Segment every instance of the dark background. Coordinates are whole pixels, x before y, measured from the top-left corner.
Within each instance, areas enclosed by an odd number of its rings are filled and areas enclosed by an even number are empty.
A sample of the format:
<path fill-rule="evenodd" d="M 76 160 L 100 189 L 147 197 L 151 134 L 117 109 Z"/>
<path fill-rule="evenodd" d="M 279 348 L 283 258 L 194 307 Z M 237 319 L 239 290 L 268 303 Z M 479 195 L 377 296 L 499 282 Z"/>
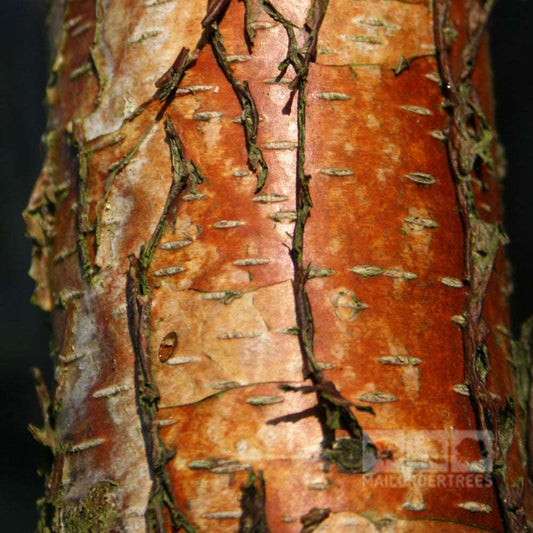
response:
<path fill-rule="evenodd" d="M 40 423 L 40 416 L 29 371 L 29 366 L 40 366 L 51 379 L 51 366 L 48 354 L 48 320 L 45 314 L 29 304 L 34 284 L 26 274 L 30 263 L 30 241 L 24 238 L 24 228 L 21 215 L 39 170 L 42 159 L 40 139 L 45 123 L 44 108 L 42 104 L 47 73 L 47 57 L 44 28 L 45 0 L 0 0 L 0 174 L 2 178 L 0 220 L 1 256 L 0 325 L 2 329 L 0 363 L 0 530 L 18 533 L 33 532 L 36 522 L 35 500 L 42 495 L 43 483 L 35 472 L 45 456 L 40 447 L 33 442 L 26 428 L 28 422 Z M 507 251 L 514 266 L 515 293 L 512 299 L 514 329 L 533 312 L 533 201 L 531 170 L 533 164 L 532 43 L 533 4 L 522 0 L 504 0 L 497 4 L 492 19 L 492 45 L 499 135 L 506 149 L 508 164 L 505 199 L 507 210 L 505 226 L 511 238 Z"/>

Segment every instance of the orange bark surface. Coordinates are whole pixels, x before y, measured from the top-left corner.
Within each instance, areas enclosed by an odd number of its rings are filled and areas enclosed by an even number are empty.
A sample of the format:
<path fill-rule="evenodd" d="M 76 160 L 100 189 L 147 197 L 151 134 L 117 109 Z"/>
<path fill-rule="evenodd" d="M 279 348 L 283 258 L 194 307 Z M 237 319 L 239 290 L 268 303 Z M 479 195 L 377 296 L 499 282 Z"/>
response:
<path fill-rule="evenodd" d="M 319 30 L 315 56 L 309 55 L 310 10 L 322 2 L 229 2 L 121 1 L 70 1 L 55 7 L 62 26 L 48 99 L 51 109 L 48 157 L 28 209 L 28 230 L 37 243 L 32 271 L 37 280 L 36 301 L 53 312 L 56 359 L 54 470 L 46 495 L 76 503 L 99 481 L 115 482 L 112 504 L 119 516 L 117 531 L 146 531 L 152 512 L 173 532 L 170 515 L 177 510 L 199 532 L 396 531 L 504 531 L 505 511 L 483 454 L 469 383 L 465 383 L 465 305 L 473 295 L 465 276 L 465 233 L 446 144 L 448 121 L 436 53 L 433 8 L 428 2 L 331 1 Z M 505 257 L 499 250 L 483 305 L 483 316 L 490 330 L 488 387 L 499 409 L 513 392 Z M 324 404 L 351 412 L 376 450 L 356 473 L 325 459 Z M 482 218 L 490 224 L 501 220 L 499 177 L 486 171 L 471 187 Z M 244 484 L 261 471 L 265 482 L 264 512 L 269 529 L 245 529 Z M 257 110 L 256 139 L 250 143 L 261 152 L 269 172 L 260 191 L 246 131 L 247 116 L 233 86 L 246 84 Z M 193 56 L 172 96 L 161 100 L 154 84 L 166 73 L 183 47 Z M 489 68 L 484 43 L 473 80 L 492 121 Z M 291 50 L 287 28 L 292 28 L 302 59 L 311 57 L 303 84 L 293 63 L 283 73 L 277 68 Z M 164 447 L 177 451 L 162 468 L 170 478 L 170 505 L 156 502 L 154 487 L 166 487 L 156 457 Z M 509 485 L 524 473 L 517 426 L 507 468 Z M 217 58 L 210 31 L 220 32 L 226 52 L 224 63 L 234 80 L 232 84 Z M 306 277 L 307 312 L 298 307 L 297 261 Z M 149 420 L 142 412 L 147 384 L 160 394 Z M 458 22 L 459 35 L 450 56 L 457 73 L 466 31 Z M 309 176 L 310 212 L 302 224 L 302 175 Z M 354 435 L 341 423 L 328 450 L 337 450 Z M 189 178 L 169 204 L 178 166 Z M 201 27 L 205 15 L 222 4 L 215 26 Z M 171 127 L 184 148 L 178 165 L 172 142 Z M 256 34 L 251 45 L 244 38 L 246 13 Z M 132 267 L 138 259 L 139 286 L 131 293 Z M 307 526 L 304 518 L 314 507 L 325 511 Z M 317 391 L 329 381 L 334 385 L 333 400 Z M 303 230 L 301 257 L 294 260 L 298 229 Z M 54 222 L 53 234 L 43 235 L 44 219 Z M 452 15 L 465 19 L 464 8 L 453 4 Z M 191 181 L 192 164 L 204 181 Z M 304 331 L 311 318 L 315 329 L 309 337 Z"/>

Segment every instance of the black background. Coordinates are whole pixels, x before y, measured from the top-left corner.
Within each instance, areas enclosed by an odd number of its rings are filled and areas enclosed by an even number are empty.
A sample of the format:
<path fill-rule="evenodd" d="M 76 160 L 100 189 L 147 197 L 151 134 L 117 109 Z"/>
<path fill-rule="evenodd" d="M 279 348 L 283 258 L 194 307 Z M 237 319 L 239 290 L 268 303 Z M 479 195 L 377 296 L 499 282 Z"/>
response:
<path fill-rule="evenodd" d="M 40 416 L 29 371 L 29 366 L 38 366 L 44 369 L 47 379 L 51 378 L 51 366 L 48 355 L 48 320 L 45 314 L 29 304 L 33 283 L 26 274 L 30 261 L 30 242 L 25 238 L 21 215 L 42 162 L 40 138 L 44 130 L 45 112 L 42 104 L 47 73 L 47 57 L 44 28 L 45 0 L 0 0 L 0 172 L 3 186 L 0 190 L 1 236 L 0 259 L 1 301 L 0 411 L 0 530 L 14 532 L 34 531 L 36 520 L 35 500 L 42 494 L 42 481 L 35 473 L 45 456 L 39 446 L 33 442 L 26 428 L 28 422 L 40 423 Z M 531 175 L 533 146 L 532 68 L 533 64 L 531 25 L 533 5 L 523 0 L 505 0 L 498 3 L 494 11 L 491 24 L 495 90 L 496 94 L 498 131 L 507 153 L 508 171 L 505 196 L 506 212 L 505 227 L 512 240 L 507 250 L 514 266 L 515 293 L 512 298 L 514 330 L 533 310 L 533 241 L 531 237 L 533 224 L 533 196 Z"/>

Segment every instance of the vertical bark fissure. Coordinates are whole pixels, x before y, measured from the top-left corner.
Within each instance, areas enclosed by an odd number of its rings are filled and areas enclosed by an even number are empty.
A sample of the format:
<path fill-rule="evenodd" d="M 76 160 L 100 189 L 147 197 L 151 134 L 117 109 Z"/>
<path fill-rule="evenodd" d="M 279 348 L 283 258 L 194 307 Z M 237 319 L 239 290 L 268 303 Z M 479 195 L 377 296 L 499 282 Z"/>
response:
<path fill-rule="evenodd" d="M 203 32 L 193 52 L 185 48 L 181 49 L 174 63 L 156 82 L 157 90 L 154 97 L 164 102 L 157 118 L 161 118 L 174 97 L 187 70 L 194 65 L 202 49 L 209 43 L 220 69 L 232 87 L 242 110 L 241 123 L 243 127 L 249 168 L 257 174 L 257 182 L 254 194 L 260 193 L 266 182 L 268 174 L 268 168 L 261 149 L 257 145 L 257 136 L 259 121 L 259 117 L 253 96 L 246 81 L 242 82 L 238 81 L 226 59 L 226 52 L 223 39 L 218 26 L 231 0 L 219 0 L 210 3 L 206 15 L 202 21 Z M 249 19 L 250 4 L 245 3 L 245 20 Z"/>
<path fill-rule="evenodd" d="M 492 173 L 493 166 L 490 156 L 490 147 L 493 136 L 489 125 L 482 111 L 475 88 L 471 79 L 482 36 L 485 30 L 492 4 L 491 0 L 485 3 L 473 3 L 467 14 L 468 28 L 467 41 L 461 52 L 461 71 L 457 80 L 453 75 L 449 51 L 453 43 L 455 32 L 449 17 L 447 0 L 434 0 L 434 27 L 439 67 L 443 80 L 443 90 L 450 116 L 447 144 L 448 157 L 465 234 L 465 250 L 464 279 L 469 287 L 465 307 L 466 324 L 463 331 L 463 339 L 465 355 L 465 376 L 470 392 L 470 398 L 481 434 L 482 450 L 490 467 L 505 529 L 512 532 L 528 531 L 527 522 L 523 504 L 524 479 L 509 487 L 506 469 L 507 456 L 512 442 L 515 417 L 512 397 L 508 397 L 504 406 L 499 406 L 487 386 L 486 376 L 490 370 L 490 360 L 486 340 L 490 330 L 482 316 L 482 310 L 496 256 L 506 238 L 499 225 L 483 221 L 478 213 L 472 183 L 477 164 L 486 165 Z M 483 182 L 484 189 L 489 186 Z"/>
<path fill-rule="evenodd" d="M 88 193 L 88 181 L 90 158 L 90 154 L 84 149 L 85 141 L 83 130 L 81 123 L 77 122 L 74 126 L 72 142 L 77 153 L 78 169 L 78 173 L 76 183 L 76 229 L 77 241 L 76 245 L 82 278 L 86 281 L 90 281 L 94 273 L 94 270 L 89 249 L 90 248 L 88 240 L 91 232 L 91 226 L 89 216 Z"/>
<path fill-rule="evenodd" d="M 293 289 L 299 341 L 303 362 L 303 378 L 311 380 L 312 386 L 295 387 L 287 385 L 279 387 L 286 391 L 315 392 L 317 399 L 317 413 L 322 430 L 322 458 L 325 462 L 325 469 L 329 468 L 330 463 L 335 463 L 340 472 L 357 473 L 369 470 L 375 465 L 376 449 L 364 433 L 362 428 L 352 411 L 353 404 L 343 397 L 333 382 L 326 380 L 316 360 L 314 352 L 314 323 L 311 305 L 305 285 L 310 278 L 310 265 L 304 265 L 304 240 L 305 226 L 313 208 L 309 187 L 310 175 L 305 174 L 306 109 L 306 88 L 310 64 L 316 60 L 318 34 L 328 6 L 328 0 L 314 0 L 309 9 L 304 26 L 305 40 L 303 47 L 299 47 L 293 25 L 269 2 L 264 2 L 265 9 L 272 19 L 284 25 L 288 38 L 288 47 L 286 59 L 278 67 L 282 75 L 290 65 L 297 74 L 290 84 L 291 94 L 283 112 L 289 113 L 296 93 L 298 134 L 296 170 L 296 221 L 290 253 L 294 271 Z M 348 433 L 349 438 L 336 439 L 336 431 L 342 429 Z"/>
<path fill-rule="evenodd" d="M 267 523 L 265 505 L 266 496 L 265 487 L 265 483 L 262 471 L 258 471 L 257 475 L 251 468 L 248 472 L 248 478 L 246 483 L 241 486 L 241 498 L 240 503 L 242 514 L 239 523 L 238 533 L 271 533 Z"/>
<path fill-rule="evenodd" d="M 223 39 L 216 22 L 213 22 L 210 40 L 212 49 L 218 64 L 228 81 L 231 85 L 242 109 L 242 113 L 241 120 L 244 131 L 246 147 L 248 156 L 248 164 L 253 172 L 257 172 L 257 184 L 254 193 L 259 193 L 263 188 L 266 182 L 268 174 L 268 167 L 264 159 L 262 151 L 257 145 L 257 136 L 259 121 L 259 116 L 255 102 L 249 88 L 247 81 L 241 82 L 236 79 L 226 59 L 226 51 Z"/>
<path fill-rule="evenodd" d="M 89 198 L 89 181 L 91 150 L 87 148 L 84 129 L 83 118 L 78 118 L 69 123 L 66 128 L 69 133 L 71 144 L 76 152 L 78 167 L 78 175 L 76 183 L 76 214 L 77 250 L 81 271 L 82 278 L 88 283 L 99 270 L 96 264 L 96 256 L 98 244 L 98 237 L 99 215 L 97 215 L 95 223 L 91 223 L 91 204 Z M 92 43 L 88 53 L 88 63 L 98 82 L 98 93 L 94 101 L 93 110 L 96 110 L 99 106 L 108 81 L 104 74 L 98 51 L 98 46 L 102 38 L 104 15 L 104 9 L 103 0 L 96 0 L 94 11 L 94 33 Z M 124 158 L 124 164 L 117 163 L 116 168 L 110 168 L 110 177 L 109 181 L 112 185 L 114 178 L 134 156 L 138 148 L 137 144 L 131 154 L 127 154 Z M 106 201 L 110 187 L 106 186 L 106 190 L 102 204 Z M 91 247 L 90 238 L 91 233 L 94 237 L 94 242 Z M 70 7 L 71 0 L 67 2 L 66 10 Z M 64 23 L 64 27 L 69 26 Z"/>
<path fill-rule="evenodd" d="M 174 455 L 174 451 L 168 450 L 162 440 L 156 424 L 159 397 L 159 392 L 152 374 L 149 346 L 152 292 L 147 275 L 154 252 L 168 224 L 174 225 L 177 213 L 177 200 L 188 185 L 191 190 L 204 179 L 194 162 L 185 160 L 183 145 L 168 114 L 165 120 L 166 141 L 169 145 L 172 167 L 172 184 L 160 218 L 150 238 L 140 251 L 139 257 L 131 256 L 126 289 L 129 327 L 135 356 L 135 377 L 136 397 L 153 484 L 146 514 L 147 526 L 153 531 L 165 531 L 164 508 L 170 513 L 173 530 L 196 531 L 180 511 L 175 500 L 166 464 Z M 259 119 L 256 106 L 247 83 L 240 83 L 233 74 L 226 60 L 226 53 L 222 37 L 218 29 L 218 23 L 230 1 L 211 2 L 202 24 L 204 30 L 193 54 L 186 48 L 182 48 L 173 64 L 155 83 L 157 90 L 151 101 L 158 99 L 163 103 L 156 117 L 156 123 L 161 119 L 174 97 L 187 70 L 194 65 L 202 48 L 209 42 L 220 68 L 236 94 L 243 111 L 242 118 L 249 164 L 253 171 L 259 170 L 257 174 L 258 181 L 255 192 L 259 192 L 265 184 L 268 170 L 261 151 L 256 144 Z M 252 530 L 268 533 L 264 505 L 265 494 L 263 478 L 261 474 L 244 487 L 241 503 L 243 507 L 242 531 L 253 531 L 245 527 L 246 519 L 261 528 Z M 130 161 L 149 132 L 145 132 L 129 153 L 113 167 L 105 189 L 108 194 L 115 175 Z M 82 264 L 88 264 L 84 246 L 81 251 Z M 85 157 L 82 178 L 86 172 L 87 159 Z M 252 506 L 249 499 L 253 497 L 255 501 Z M 140 107 L 141 111 L 149 102 Z"/>
<path fill-rule="evenodd" d="M 172 169 L 172 183 L 162 213 L 150 238 L 141 249 L 138 257 L 130 256 L 130 266 L 127 276 L 126 290 L 129 327 L 135 356 L 135 377 L 136 397 L 152 480 L 152 486 L 148 508 L 146 512 L 147 526 L 150 531 L 165 532 L 165 508 L 170 515 L 173 531 L 183 530 L 189 533 L 195 532 L 196 528 L 191 525 L 179 509 L 173 494 L 172 485 L 165 465 L 174 457 L 174 450 L 169 450 L 162 441 L 156 422 L 159 398 L 159 392 L 152 373 L 149 343 L 150 335 L 150 316 L 152 296 L 152 289 L 146 276 L 155 250 L 167 225 L 175 220 L 177 208 L 177 200 L 188 185 L 195 184 L 202 179 L 193 162 L 186 161 L 182 144 L 171 120 L 167 115 L 165 122 L 166 140 L 169 146 Z"/>
<path fill-rule="evenodd" d="M 77 153 L 78 167 L 76 213 L 77 239 L 77 249 L 82 277 L 89 282 L 100 269 L 96 261 L 101 240 L 101 231 L 102 215 L 110 195 L 115 178 L 134 158 L 153 127 L 152 125 L 143 131 L 131 149 L 122 157 L 110 165 L 108 169 L 109 173 L 102 198 L 96 204 L 93 217 L 91 202 L 89 198 L 89 184 L 91 149 L 86 145 L 82 120 L 76 120 L 73 125 L 72 142 Z"/>

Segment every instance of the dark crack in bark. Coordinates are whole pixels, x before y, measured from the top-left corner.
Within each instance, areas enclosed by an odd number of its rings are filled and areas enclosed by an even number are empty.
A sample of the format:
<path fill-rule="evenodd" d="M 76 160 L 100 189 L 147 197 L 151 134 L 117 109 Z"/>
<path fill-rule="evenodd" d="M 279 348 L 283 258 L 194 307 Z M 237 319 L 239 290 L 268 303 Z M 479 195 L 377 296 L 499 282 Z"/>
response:
<path fill-rule="evenodd" d="M 222 36 L 218 28 L 218 26 L 215 22 L 211 24 L 213 30 L 211 34 L 210 43 L 214 54 L 218 64 L 228 81 L 231 85 L 242 109 L 241 122 L 244 130 L 246 146 L 248 157 L 248 164 L 252 171 L 257 172 L 257 184 L 254 193 L 257 194 L 262 190 L 266 182 L 268 174 L 268 168 L 263 156 L 261 149 L 257 146 L 257 136 L 259 121 L 259 116 L 255 102 L 249 88 L 247 81 L 241 82 L 237 80 L 233 73 L 230 65 L 226 59 L 227 54 Z"/>
<path fill-rule="evenodd" d="M 93 149 L 86 144 L 83 124 L 83 120 L 78 120 L 73 123 L 71 138 L 71 143 L 75 149 L 78 163 L 77 192 L 76 212 L 77 246 L 78 257 L 83 278 L 88 282 L 100 271 L 100 267 L 96 262 L 99 247 L 101 243 L 101 223 L 102 215 L 116 177 L 135 157 L 154 125 L 151 125 L 143 131 L 131 149 L 122 157 L 108 167 L 109 174 L 106 181 L 103 197 L 98 201 L 94 210 L 96 215 L 91 216 L 92 208 L 89 196 L 89 183 L 90 165 Z"/>
<path fill-rule="evenodd" d="M 126 287 L 129 328 L 135 355 L 135 375 L 136 397 L 149 465 L 152 478 L 152 486 L 149 503 L 146 513 L 148 531 L 165 532 L 165 511 L 169 514 L 173 531 L 196 532 L 196 528 L 191 525 L 179 509 L 173 494 L 172 486 L 166 466 L 169 460 L 175 455 L 175 451 L 167 448 L 161 438 L 158 428 L 155 424 L 160 396 L 152 373 L 149 343 L 150 333 L 150 317 L 152 297 L 152 289 L 148 280 L 147 273 L 155 250 L 167 225 L 172 224 L 176 217 L 177 201 L 182 192 L 192 183 L 197 183 L 201 176 L 193 163 L 185 159 L 182 144 L 169 117 L 165 121 L 166 140 L 169 146 L 172 169 L 172 183 L 161 215 L 151 237 L 141 249 L 138 258 L 133 255 L 129 257 L 130 263 Z"/>
<path fill-rule="evenodd" d="M 265 483 L 263 474 L 260 470 L 257 474 L 251 469 L 248 472 L 248 478 L 246 483 L 241 486 L 241 498 L 240 503 L 242 514 L 240 519 L 238 533 L 271 533 L 267 523 L 265 505 L 266 496 L 265 489 Z"/>
<path fill-rule="evenodd" d="M 73 124 L 72 139 L 72 144 L 77 153 L 78 169 L 78 174 L 76 184 L 76 219 L 77 249 L 78 256 L 82 277 L 86 281 L 90 281 L 92 277 L 96 272 L 96 268 L 94 264 L 94 258 L 90 252 L 91 246 L 89 242 L 90 237 L 94 232 L 94 228 L 90 221 L 90 209 L 88 197 L 88 180 L 90 160 L 90 153 L 85 150 L 85 136 L 82 123 L 77 121 Z"/>
<path fill-rule="evenodd" d="M 194 65 L 202 49 L 209 43 L 212 49 L 220 69 L 232 87 L 242 109 L 241 123 L 243 127 L 248 159 L 248 164 L 251 170 L 257 173 L 257 183 L 254 193 L 259 193 L 265 185 L 268 174 L 268 167 L 261 150 L 257 145 L 257 137 L 259 117 L 256 105 L 247 82 L 237 80 L 233 73 L 232 68 L 226 59 L 226 50 L 218 25 L 224 14 L 231 0 L 214 0 L 208 6 L 206 15 L 202 21 L 203 32 L 193 52 L 186 48 L 182 48 L 173 64 L 156 82 L 157 91 L 151 101 L 158 99 L 164 103 L 157 116 L 158 120 L 162 117 L 175 96 L 186 71 Z M 257 17 L 259 6 L 251 2 L 245 2 L 246 35 L 250 35 L 252 21 Z M 247 37 L 248 46 L 250 46 L 249 37 Z"/>
<path fill-rule="evenodd" d="M 352 411 L 352 404 L 342 396 L 333 382 L 326 380 L 316 361 L 314 353 L 314 325 L 311 305 L 305 285 L 310 278 L 310 266 L 304 264 L 304 238 L 305 226 L 311 212 L 312 204 L 309 188 L 310 175 L 305 174 L 306 106 L 306 86 L 311 62 L 315 62 L 318 34 L 328 6 L 328 0 L 316 0 L 311 3 L 304 26 L 305 40 L 303 46 L 299 48 L 293 24 L 286 19 L 268 1 L 264 2 L 266 12 L 277 22 L 281 23 L 287 32 L 289 44 L 286 58 L 278 67 L 282 74 L 291 66 L 296 74 L 290 86 L 292 93 L 284 112 L 289 113 L 295 94 L 297 102 L 298 139 L 296 177 L 296 212 L 297 216 L 290 254 L 294 270 L 293 289 L 300 347 L 302 353 L 304 378 L 312 380 L 312 387 L 299 387 L 281 386 L 282 390 L 287 390 L 316 393 L 318 418 L 323 432 L 322 456 L 326 470 L 333 462 L 342 473 L 358 473 L 365 472 L 373 468 L 376 458 L 376 449 L 364 433 L 362 428 Z M 344 430 L 349 434 L 348 438 L 336 438 L 336 430 Z"/>

